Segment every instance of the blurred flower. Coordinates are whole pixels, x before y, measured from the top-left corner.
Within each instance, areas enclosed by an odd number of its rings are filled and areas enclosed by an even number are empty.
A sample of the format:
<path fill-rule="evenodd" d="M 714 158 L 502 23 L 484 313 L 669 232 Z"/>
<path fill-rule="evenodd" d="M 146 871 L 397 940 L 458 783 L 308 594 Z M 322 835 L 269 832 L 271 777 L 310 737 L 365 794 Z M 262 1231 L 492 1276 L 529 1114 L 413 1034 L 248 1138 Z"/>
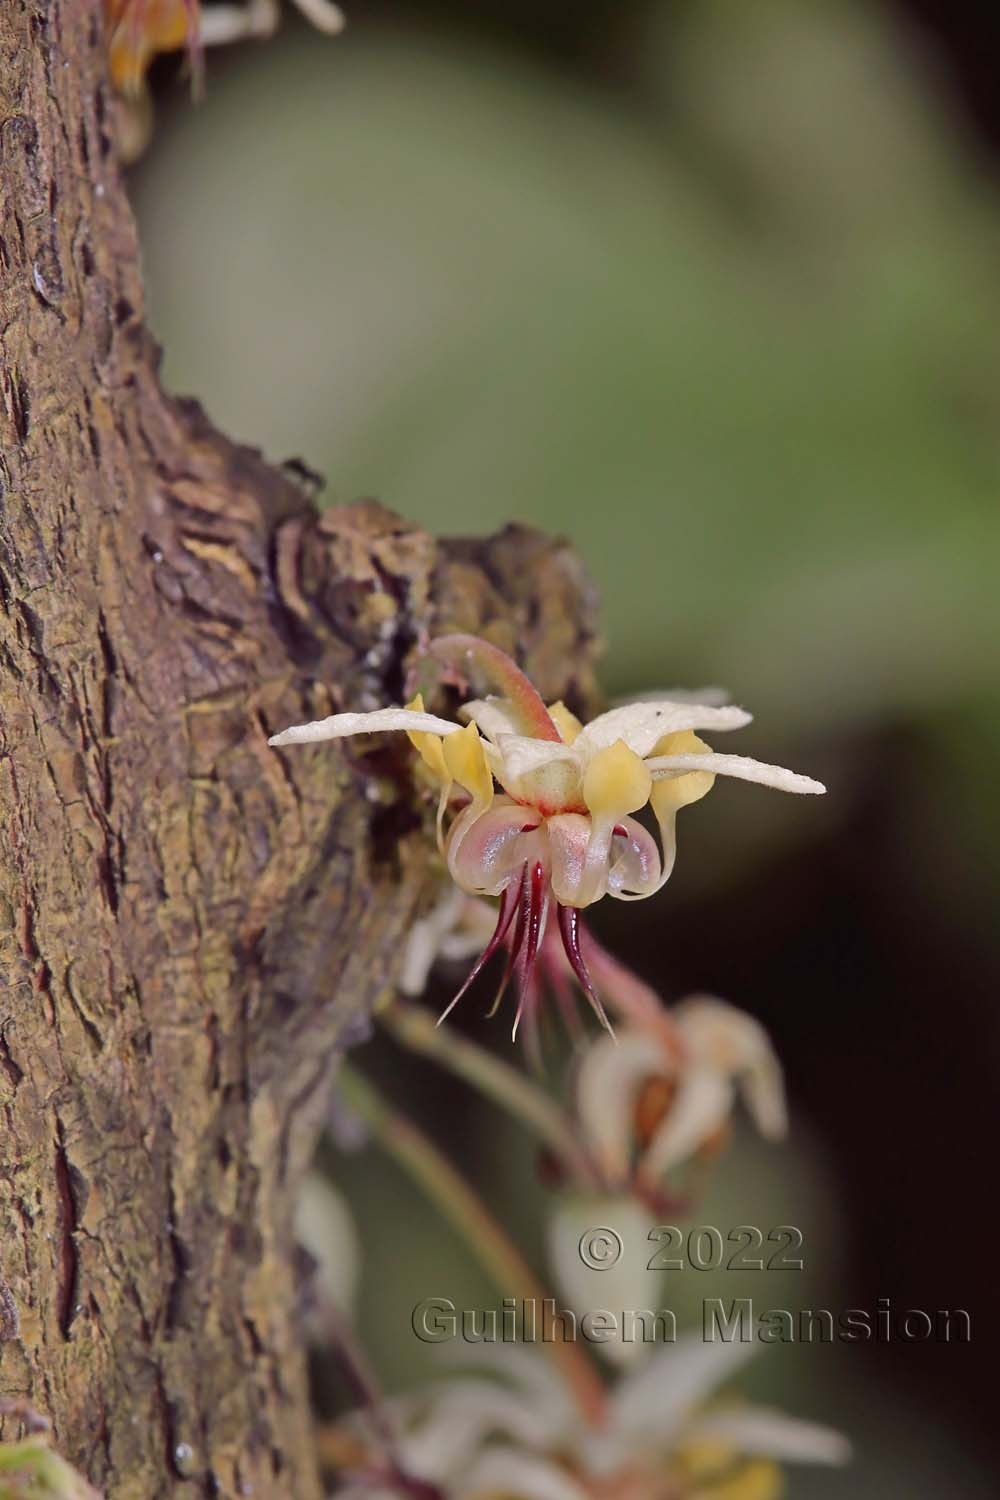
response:
<path fill-rule="evenodd" d="M 580 1064 L 576 1082 L 576 1112 L 586 1144 L 604 1178 L 613 1185 L 631 1181 L 651 1191 L 671 1169 L 697 1155 L 716 1151 L 724 1138 L 737 1099 L 741 1099 L 761 1134 L 768 1140 L 781 1139 L 788 1130 L 781 1067 L 764 1029 L 754 1018 L 723 1001 L 709 996 L 692 996 L 664 1013 L 674 1031 L 673 1045 L 664 1045 L 664 1035 L 633 1026 L 617 1039 L 597 1038 L 590 1044 Z"/>
<path fill-rule="evenodd" d="M 604 713 L 584 727 L 560 702 L 547 707 L 533 686 L 502 650 L 473 636 L 453 635 L 431 642 L 429 652 L 458 678 L 465 665 L 483 673 L 501 694 L 464 703 L 465 726 L 424 712 L 419 694 L 406 708 L 340 714 L 288 729 L 268 740 L 274 747 L 384 731 L 404 731 L 440 785 L 439 843 L 453 881 L 469 894 L 501 897 L 495 930 L 452 1005 L 506 940 L 510 953 L 505 984 L 516 968 L 521 986 L 515 1033 L 553 904 L 567 961 L 603 1022 L 607 1023 L 580 949 L 579 911 L 607 895 L 626 900 L 650 896 L 666 882 L 674 864 L 676 813 L 709 792 L 718 773 L 797 793 L 820 793 L 823 785 L 804 776 L 740 756 L 717 754 L 695 735 L 695 729 L 731 730 L 750 722 L 744 709 L 682 700 L 639 701 Z M 662 856 L 650 834 L 631 815 L 649 804 L 659 826 Z M 444 818 L 454 795 L 462 804 L 445 835 Z M 494 779 L 504 790 L 496 796 Z"/>
<path fill-rule="evenodd" d="M 478 1351 L 482 1373 L 462 1373 L 419 1394 L 389 1403 L 385 1413 L 394 1430 L 392 1467 L 369 1446 L 364 1462 L 363 1417 L 352 1419 L 353 1445 L 346 1438 L 342 1450 L 354 1458 L 354 1474 L 345 1474 L 339 1500 L 386 1500 L 393 1496 L 437 1493 L 465 1500 L 673 1500 L 776 1500 L 783 1490 L 780 1461 L 842 1464 L 850 1455 L 846 1439 L 830 1429 L 747 1403 L 705 1404 L 716 1387 L 754 1352 L 753 1346 L 688 1338 L 658 1349 L 641 1370 L 621 1378 L 609 1395 L 602 1423 L 586 1423 L 542 1356 L 521 1346 L 505 1345 Z"/>
<path fill-rule="evenodd" d="M 110 81 L 121 98 L 116 128 L 120 156 L 127 162 L 135 159 L 147 145 L 152 126 L 152 112 L 145 80 L 148 69 L 157 54 L 187 49 L 196 82 L 200 74 L 203 47 L 269 37 L 276 31 L 280 18 L 280 0 L 249 0 L 244 4 L 216 4 L 204 6 L 200 0 L 102 0 Z M 292 0 L 299 10 L 321 31 L 334 35 L 344 27 L 344 14 L 332 0 Z"/>
<path fill-rule="evenodd" d="M 496 913 L 485 900 L 469 896 L 458 887 L 449 885 L 429 912 L 414 922 L 407 937 L 396 986 L 403 995 L 416 998 L 424 994 L 432 968 L 437 962 L 454 963 L 479 954 L 492 935 L 496 921 Z"/>
<path fill-rule="evenodd" d="M 661 1308 L 664 1273 L 650 1264 L 655 1252 L 649 1238 L 650 1209 L 631 1193 L 585 1192 L 573 1191 L 560 1194 L 548 1218 L 547 1247 L 555 1289 L 571 1311 L 581 1318 L 596 1307 L 622 1309 Z M 618 1368 L 640 1364 L 651 1351 L 643 1338 L 631 1337 L 623 1318 L 617 1318 L 596 1343 L 596 1352 Z"/>
<path fill-rule="evenodd" d="M 185 47 L 195 54 L 200 43 L 200 0 L 103 0 L 109 76 L 114 87 L 123 94 L 137 96 L 142 92 L 147 70 L 157 53 L 178 50 Z"/>
<path fill-rule="evenodd" d="M 329 1338 L 332 1323 L 353 1310 L 360 1273 L 362 1252 L 357 1230 L 346 1202 L 326 1176 L 314 1168 L 305 1175 L 296 1206 L 294 1228 L 297 1243 L 307 1260 L 307 1279 L 303 1321 L 306 1335 L 319 1344 Z"/>

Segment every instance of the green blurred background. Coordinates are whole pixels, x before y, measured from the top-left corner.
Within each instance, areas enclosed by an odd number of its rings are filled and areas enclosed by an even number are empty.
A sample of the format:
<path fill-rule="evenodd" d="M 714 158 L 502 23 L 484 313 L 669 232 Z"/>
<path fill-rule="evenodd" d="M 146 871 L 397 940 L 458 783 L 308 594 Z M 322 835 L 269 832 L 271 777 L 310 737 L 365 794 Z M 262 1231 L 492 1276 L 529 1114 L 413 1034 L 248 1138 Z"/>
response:
<path fill-rule="evenodd" d="M 201 398 L 218 424 L 277 459 L 299 456 L 326 476 L 332 501 L 370 494 L 437 532 L 485 532 L 515 518 L 570 535 L 602 591 L 607 692 L 721 681 L 758 719 L 731 747 L 822 776 L 832 795 L 809 805 L 730 784 L 683 817 L 678 871 L 657 903 L 602 913 L 602 930 L 670 1000 L 696 988 L 720 993 L 764 1019 L 789 1070 L 793 1144 L 767 1150 L 741 1134 L 696 1215 L 701 1223 L 796 1222 L 806 1233 L 806 1273 L 793 1286 L 678 1285 L 678 1309 L 704 1296 L 752 1294 L 771 1305 L 968 1307 L 972 1344 L 785 1347 L 759 1359 L 746 1388 L 848 1430 L 859 1450 L 850 1472 L 792 1475 L 792 1496 L 994 1495 L 993 1334 L 1000 952 L 991 901 L 997 886 L 1000 562 L 1000 223 L 995 154 L 1000 134 L 1000 32 L 995 8 L 789 0 L 766 3 L 354 3 L 342 39 L 320 39 L 289 15 L 277 40 L 211 57 L 205 103 L 192 110 L 173 62 L 157 71 L 158 131 L 134 178 L 154 330 L 164 343 L 166 382 Z M 412 1303 L 431 1294 L 482 1307 L 494 1296 L 456 1242 L 396 1171 L 370 1150 L 338 1164 L 367 1246 L 358 1316 L 389 1389 L 426 1377 L 428 1353 L 409 1332 Z M 460 1090 L 382 1049 L 373 1064 L 458 1154 L 543 1267 L 543 1194 L 527 1143 Z M 484 1035 L 474 998 L 462 1024 Z"/>

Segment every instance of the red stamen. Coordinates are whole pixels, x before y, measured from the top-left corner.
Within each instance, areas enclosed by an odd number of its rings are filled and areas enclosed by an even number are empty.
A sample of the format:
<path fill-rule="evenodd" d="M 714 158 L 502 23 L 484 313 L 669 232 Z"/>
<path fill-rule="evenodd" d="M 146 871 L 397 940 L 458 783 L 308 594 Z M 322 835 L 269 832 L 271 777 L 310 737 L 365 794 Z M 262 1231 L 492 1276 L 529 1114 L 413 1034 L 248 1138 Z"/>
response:
<path fill-rule="evenodd" d="M 523 873 L 519 882 L 512 878 L 502 893 L 497 922 L 493 933 L 487 945 L 479 957 L 459 990 L 438 1019 L 438 1026 L 443 1022 L 480 973 L 486 964 L 503 942 L 518 905 L 518 901 L 524 881 Z"/>
<path fill-rule="evenodd" d="M 515 1039 L 530 986 L 547 910 L 547 886 L 545 868 L 537 860 L 531 867 L 528 889 L 525 931 L 519 966 L 519 1001 L 512 1031 L 512 1039 Z"/>
<path fill-rule="evenodd" d="M 546 982 L 554 996 L 564 1025 L 569 1036 L 574 1044 L 579 1044 L 583 1038 L 584 1032 L 574 991 L 562 965 L 550 955 L 546 968 Z"/>
<path fill-rule="evenodd" d="M 544 1078 L 544 1072 L 539 1021 L 540 1003 L 540 991 L 536 973 L 528 982 L 523 991 L 521 1004 L 524 1025 L 521 1034 L 527 1060 L 534 1074 L 540 1079 Z"/>
<path fill-rule="evenodd" d="M 494 1001 L 487 1014 L 488 1018 L 492 1018 L 496 1013 L 512 977 L 523 944 L 528 918 L 528 910 L 530 903 L 530 893 L 528 867 L 527 863 L 523 866 L 518 890 L 519 901 L 516 922 L 511 940 L 508 958 L 504 973 Z"/>
<path fill-rule="evenodd" d="M 590 976 L 580 948 L 579 909 L 559 904 L 557 910 L 559 929 L 567 959 L 577 979 L 602 1025 L 614 1036 L 613 1028 Z"/>

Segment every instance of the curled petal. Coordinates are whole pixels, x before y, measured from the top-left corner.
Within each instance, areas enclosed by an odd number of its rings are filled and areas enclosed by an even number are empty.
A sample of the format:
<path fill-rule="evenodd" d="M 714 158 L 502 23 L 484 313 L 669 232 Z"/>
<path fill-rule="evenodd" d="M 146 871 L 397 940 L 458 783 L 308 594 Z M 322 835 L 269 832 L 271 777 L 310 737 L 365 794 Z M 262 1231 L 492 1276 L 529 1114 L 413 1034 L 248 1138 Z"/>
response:
<path fill-rule="evenodd" d="M 613 744 L 621 738 L 640 758 L 649 755 L 663 735 L 684 730 L 733 730 L 744 726 L 751 721 L 751 715 L 737 706 L 716 706 L 691 702 L 660 700 L 651 702 L 641 701 L 608 711 L 587 724 L 574 742 L 574 748 L 586 757 Z"/>
<path fill-rule="evenodd" d="M 537 820 L 532 818 L 531 811 L 503 798 L 497 798 L 491 808 L 478 816 L 463 828 L 461 838 L 456 837 L 456 830 L 464 814 L 457 820 L 446 841 L 446 856 L 451 876 L 462 889 L 477 895 L 499 895 L 509 881 L 541 846 Z"/>
<path fill-rule="evenodd" d="M 825 786 L 812 778 L 744 756 L 709 752 L 656 757 L 647 761 L 647 767 L 655 779 L 681 777 L 690 772 L 704 772 L 727 775 L 791 793 L 806 794 L 821 794 L 826 792 Z"/>
<path fill-rule="evenodd" d="M 579 906 L 587 906 L 600 899 L 608 892 L 612 846 L 616 827 L 620 826 L 614 815 L 601 818 L 592 818 L 590 835 L 582 874 L 575 904 Z"/>
<path fill-rule="evenodd" d="M 609 855 L 608 894 L 619 899 L 639 899 L 654 893 L 662 883 L 662 868 L 660 855 L 653 837 L 634 819 L 625 816 L 615 826 Z"/>
<path fill-rule="evenodd" d="M 276 747 L 296 743 L 308 743 L 352 736 L 357 734 L 393 731 L 428 733 L 444 736 L 460 732 L 462 726 L 428 713 L 396 708 L 387 708 L 365 713 L 350 712 L 333 715 L 318 721 L 292 726 L 269 738 L 268 744 Z"/>
<path fill-rule="evenodd" d="M 589 1046 L 580 1065 L 576 1085 L 577 1112 L 590 1149 L 606 1179 L 614 1185 L 628 1179 L 635 1136 L 635 1111 L 639 1094 L 646 1081 L 665 1072 L 663 1050 L 652 1037 L 638 1031 L 627 1031 L 618 1038 L 600 1037 Z"/>
<path fill-rule="evenodd" d="M 731 1080 L 711 1067 L 690 1065 L 682 1072 L 678 1089 L 669 1109 L 653 1137 L 643 1159 L 644 1170 L 653 1179 L 659 1178 L 671 1168 L 694 1154 L 728 1119 L 732 1109 L 734 1090 Z"/>
<path fill-rule="evenodd" d="M 700 1065 L 712 1068 L 736 1081 L 754 1123 L 765 1139 L 779 1140 L 787 1133 L 787 1115 L 782 1070 L 765 1028 L 753 1017 L 726 1002 L 711 996 L 693 996 L 674 1008 L 675 1021 L 689 1054 Z"/>
<path fill-rule="evenodd" d="M 587 856 L 591 835 L 591 820 L 583 814 L 568 813 L 550 817 L 545 826 L 548 834 L 552 889 L 557 900 L 568 907 L 588 904 L 581 899 Z"/>

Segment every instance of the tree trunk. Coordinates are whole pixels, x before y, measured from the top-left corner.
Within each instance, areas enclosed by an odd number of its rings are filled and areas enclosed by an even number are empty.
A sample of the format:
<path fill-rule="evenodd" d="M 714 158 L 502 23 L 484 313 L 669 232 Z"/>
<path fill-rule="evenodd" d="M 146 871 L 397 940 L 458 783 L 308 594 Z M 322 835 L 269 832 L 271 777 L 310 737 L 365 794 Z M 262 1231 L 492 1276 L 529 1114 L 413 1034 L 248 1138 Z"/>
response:
<path fill-rule="evenodd" d="M 308 1500 L 318 1495 L 290 1264 L 290 1212 L 326 1108 L 331 1061 L 349 1026 L 391 982 L 402 938 L 432 879 L 425 817 L 403 748 L 349 753 L 330 746 L 279 754 L 265 746 L 268 732 L 306 717 L 398 700 L 414 649 L 434 630 L 484 631 L 519 652 L 547 696 L 588 693 L 591 598 L 568 549 L 517 527 L 486 543 L 438 543 L 373 503 L 316 513 L 303 483 L 217 434 L 194 404 L 165 397 L 156 379 L 157 351 L 144 326 L 135 234 L 109 137 L 98 6 L 78 0 L 4 0 L 0 10 L 0 134 L 3 200 L 0 227 L 0 1097 L 0 1395 L 24 1395 L 53 1419 L 55 1444 L 112 1498 L 215 1494 Z"/>

